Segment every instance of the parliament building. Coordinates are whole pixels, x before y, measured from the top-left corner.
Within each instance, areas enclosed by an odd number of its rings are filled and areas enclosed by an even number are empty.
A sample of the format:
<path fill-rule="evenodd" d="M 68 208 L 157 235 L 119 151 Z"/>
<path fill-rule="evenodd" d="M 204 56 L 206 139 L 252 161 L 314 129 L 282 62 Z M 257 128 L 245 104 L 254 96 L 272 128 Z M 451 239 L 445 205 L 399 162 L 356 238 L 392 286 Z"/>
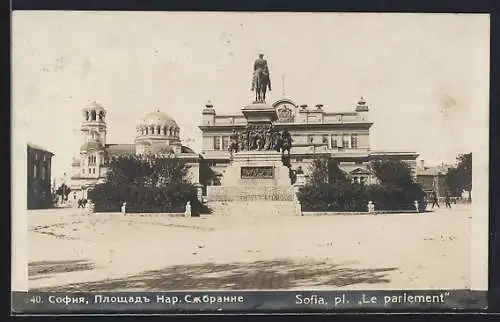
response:
<path fill-rule="evenodd" d="M 350 111 L 340 112 L 327 112 L 328 108 L 320 104 L 313 107 L 296 104 L 293 100 L 285 98 L 276 101 L 271 105 L 276 111 L 277 119 L 274 125 L 280 130 L 286 130 L 291 134 L 293 142 L 290 154 L 290 161 L 293 170 L 301 169 L 306 175 L 309 171 L 312 160 L 318 157 L 332 158 L 338 161 L 340 167 L 354 180 L 368 184 L 376 181 L 368 169 L 369 162 L 374 160 L 390 158 L 405 161 L 410 164 L 414 172 L 418 155 L 414 152 L 392 151 L 373 151 L 370 147 L 370 129 L 373 124 L 369 119 L 369 106 L 363 98 L 353 105 Z M 208 102 L 202 112 L 203 118 L 201 127 L 203 139 L 201 157 L 214 171 L 218 176 L 223 176 L 225 167 L 230 163 L 231 155 L 228 149 L 232 130 L 243 131 L 246 126 L 246 119 L 243 114 L 223 115 L 218 115 L 214 106 Z"/>

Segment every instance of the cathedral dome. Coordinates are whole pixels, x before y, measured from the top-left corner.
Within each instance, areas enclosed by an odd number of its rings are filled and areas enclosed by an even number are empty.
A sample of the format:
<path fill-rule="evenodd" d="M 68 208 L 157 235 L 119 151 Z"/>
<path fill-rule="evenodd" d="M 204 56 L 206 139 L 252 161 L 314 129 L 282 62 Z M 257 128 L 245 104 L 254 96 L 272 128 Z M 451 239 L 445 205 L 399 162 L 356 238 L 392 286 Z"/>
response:
<path fill-rule="evenodd" d="M 145 126 L 155 126 L 176 127 L 177 129 L 177 124 L 174 119 L 169 116 L 168 115 L 157 110 L 157 111 L 148 114 L 140 121 L 140 125 Z"/>

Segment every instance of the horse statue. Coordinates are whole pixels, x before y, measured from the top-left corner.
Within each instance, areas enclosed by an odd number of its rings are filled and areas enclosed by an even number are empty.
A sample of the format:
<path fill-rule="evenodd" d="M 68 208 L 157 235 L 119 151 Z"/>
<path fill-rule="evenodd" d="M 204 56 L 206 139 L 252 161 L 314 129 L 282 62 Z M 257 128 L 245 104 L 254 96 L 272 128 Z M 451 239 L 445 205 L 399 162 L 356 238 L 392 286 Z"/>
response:
<path fill-rule="evenodd" d="M 271 85 L 267 60 L 265 60 L 263 54 L 259 54 L 259 56 L 254 63 L 254 73 L 253 77 L 252 90 L 255 90 L 255 102 L 265 102 L 266 93 L 267 89 L 271 90 Z"/>
<path fill-rule="evenodd" d="M 255 97 L 255 101 L 258 102 L 264 102 L 266 98 L 266 94 L 269 82 L 269 75 L 266 71 L 262 69 L 258 69 L 257 71 L 256 69 L 256 76 Z"/>

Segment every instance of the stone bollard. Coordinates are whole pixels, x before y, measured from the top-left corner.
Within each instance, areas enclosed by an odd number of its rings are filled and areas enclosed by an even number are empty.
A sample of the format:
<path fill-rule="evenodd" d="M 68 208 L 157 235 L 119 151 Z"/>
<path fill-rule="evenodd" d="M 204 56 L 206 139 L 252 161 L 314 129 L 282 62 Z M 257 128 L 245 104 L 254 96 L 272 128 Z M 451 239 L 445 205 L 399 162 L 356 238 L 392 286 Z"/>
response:
<path fill-rule="evenodd" d="M 126 213 L 126 202 L 123 202 L 122 206 L 121 207 L 121 212 L 124 216 Z"/>
<path fill-rule="evenodd" d="M 190 201 L 187 201 L 185 209 L 185 217 L 191 217 L 191 205 Z"/>
<path fill-rule="evenodd" d="M 296 209 L 297 215 L 302 216 L 303 216 L 303 214 L 302 210 L 301 203 L 298 199 L 296 202 Z"/>
<path fill-rule="evenodd" d="M 367 206 L 369 214 L 370 213 L 374 213 L 375 211 L 375 206 L 372 201 L 369 201 Z"/>
<path fill-rule="evenodd" d="M 414 207 L 415 205 L 416 212 L 420 212 L 419 209 L 419 204 L 417 200 L 414 201 Z"/>

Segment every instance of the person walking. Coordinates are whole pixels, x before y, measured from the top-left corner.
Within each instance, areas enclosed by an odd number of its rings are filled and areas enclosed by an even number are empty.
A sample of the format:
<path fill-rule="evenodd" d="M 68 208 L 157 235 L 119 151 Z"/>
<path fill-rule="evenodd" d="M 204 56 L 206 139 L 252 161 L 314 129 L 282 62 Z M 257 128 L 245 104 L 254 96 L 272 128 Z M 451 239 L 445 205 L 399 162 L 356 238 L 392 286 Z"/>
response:
<path fill-rule="evenodd" d="M 439 209 L 440 207 L 438 201 L 438 199 L 436 191 L 433 191 L 432 194 L 432 208 L 434 208 L 435 204 Z"/>
<path fill-rule="evenodd" d="M 449 192 L 447 192 L 445 198 L 445 206 L 450 209 L 451 209 L 451 198 Z"/>

